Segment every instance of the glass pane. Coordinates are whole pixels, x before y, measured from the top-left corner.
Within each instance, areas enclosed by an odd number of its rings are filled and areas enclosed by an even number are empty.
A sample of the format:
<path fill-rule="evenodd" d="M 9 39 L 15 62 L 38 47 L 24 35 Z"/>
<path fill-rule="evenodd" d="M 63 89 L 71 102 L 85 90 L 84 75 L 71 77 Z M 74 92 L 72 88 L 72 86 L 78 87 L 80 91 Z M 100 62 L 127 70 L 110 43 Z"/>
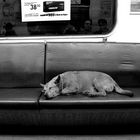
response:
<path fill-rule="evenodd" d="M 116 15 L 116 0 L 71 0 L 70 3 L 70 20 L 64 20 L 66 19 L 59 21 L 60 20 L 54 21 L 42 21 L 34 21 L 22 22 L 21 7 L 21 0 L 0 0 L 0 36 L 32 36 L 51 36 L 78 35 L 83 35 L 106 34 L 110 32 L 113 28 L 115 23 Z M 64 0 L 58 1 L 60 5 L 54 5 L 54 1 L 46 0 L 47 1 L 44 0 L 45 5 L 44 8 L 47 8 L 49 2 L 49 6 L 52 5 L 49 8 L 44 10 L 45 15 L 46 14 L 55 15 L 56 13 L 55 9 L 63 10 L 64 8 L 62 4 L 62 3 L 66 2 Z M 38 7 L 34 7 L 32 8 L 36 8 Z M 45 11 L 49 9 L 49 11 Z M 50 11 L 51 8 L 52 11 Z"/>

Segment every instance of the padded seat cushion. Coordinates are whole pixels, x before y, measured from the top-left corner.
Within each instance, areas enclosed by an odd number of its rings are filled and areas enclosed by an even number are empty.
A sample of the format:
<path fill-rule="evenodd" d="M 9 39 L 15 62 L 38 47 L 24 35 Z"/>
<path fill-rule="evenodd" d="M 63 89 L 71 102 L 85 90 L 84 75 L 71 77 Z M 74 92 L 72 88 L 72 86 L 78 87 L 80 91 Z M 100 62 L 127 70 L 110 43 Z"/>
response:
<path fill-rule="evenodd" d="M 74 95 L 64 96 L 62 95 L 52 99 L 48 100 L 46 100 L 44 95 L 42 95 L 40 100 L 39 101 L 40 107 L 43 108 L 50 108 L 48 107 L 60 108 L 58 107 L 64 108 L 68 107 L 73 108 L 77 108 L 75 107 L 82 108 L 87 107 L 96 108 L 97 106 L 103 108 L 105 107 L 110 108 L 115 107 L 113 108 L 125 107 L 136 107 L 140 106 L 140 88 L 130 88 L 128 89 L 134 92 L 134 97 L 129 97 L 121 95 L 115 93 L 107 94 L 107 96 L 105 97 L 89 97 L 82 95 Z"/>
<path fill-rule="evenodd" d="M 15 88 L 11 89 L 0 89 L 0 109 L 12 108 L 11 109 L 17 108 L 21 109 L 24 108 L 28 109 L 33 108 L 37 108 L 38 102 L 39 97 L 41 92 L 40 93 L 41 89 L 39 88 Z"/>
<path fill-rule="evenodd" d="M 111 94 L 105 97 L 92 97 L 94 98 L 83 96 L 78 95 L 74 96 L 58 96 L 58 97 L 51 100 L 45 100 L 44 96 L 41 97 L 40 102 L 40 118 L 41 126 L 44 126 L 46 131 L 46 126 L 51 127 L 49 126 L 53 126 L 53 128 L 59 128 L 56 130 L 60 129 L 60 126 L 69 126 L 75 129 L 78 125 L 80 129 L 91 127 L 93 132 L 94 132 L 97 126 L 100 130 L 105 126 L 103 130 L 105 130 L 108 126 L 112 128 L 124 128 L 124 127 L 128 128 L 132 126 L 133 124 L 133 129 L 140 125 L 140 108 L 139 110 L 140 102 L 140 88 L 133 88 L 135 89 L 130 89 L 134 92 L 135 96 L 133 97 L 132 98 L 116 94 Z"/>

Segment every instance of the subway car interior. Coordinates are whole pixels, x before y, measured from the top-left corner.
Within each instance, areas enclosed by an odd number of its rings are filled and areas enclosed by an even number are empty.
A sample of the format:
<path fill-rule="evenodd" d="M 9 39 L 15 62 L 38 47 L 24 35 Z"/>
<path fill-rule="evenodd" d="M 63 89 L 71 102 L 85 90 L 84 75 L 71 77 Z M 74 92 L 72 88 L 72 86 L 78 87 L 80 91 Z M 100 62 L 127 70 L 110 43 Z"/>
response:
<path fill-rule="evenodd" d="M 116 133 L 123 133 L 139 132 L 140 120 L 140 51 L 140 44 L 139 40 L 135 42 L 130 39 L 136 35 L 126 31 L 126 24 L 124 25 L 122 20 L 127 21 L 128 24 L 132 23 L 138 20 L 140 9 L 140 0 L 127 0 L 123 1 L 119 0 L 47 0 L 0 0 L 0 133 L 6 132 L 11 133 L 22 133 L 26 131 L 45 134 L 56 133 L 92 134 L 99 133 L 103 134 Z M 95 96 L 91 97 L 80 94 L 60 95 L 51 99 L 47 99 L 40 84 L 47 84 L 55 77 L 69 71 L 86 71 L 96 71 L 105 73 L 112 77 L 121 88 L 132 91 L 135 96 L 131 97 L 116 94 L 114 90 L 106 89 L 112 93 L 103 97 L 99 96 Z M 120 12 L 122 7 L 121 4 L 126 4 L 130 8 L 129 13 L 126 17 L 122 17 L 127 13 L 124 9 Z M 134 26 L 127 28 L 129 30 L 133 29 L 135 33 L 140 30 Z M 138 18 L 130 21 L 128 16 Z M 128 35 L 128 41 L 122 39 Z M 139 38 L 139 33 L 135 39 Z M 118 35 L 117 40 L 114 39 Z M 119 32 L 119 27 L 122 27 Z"/>

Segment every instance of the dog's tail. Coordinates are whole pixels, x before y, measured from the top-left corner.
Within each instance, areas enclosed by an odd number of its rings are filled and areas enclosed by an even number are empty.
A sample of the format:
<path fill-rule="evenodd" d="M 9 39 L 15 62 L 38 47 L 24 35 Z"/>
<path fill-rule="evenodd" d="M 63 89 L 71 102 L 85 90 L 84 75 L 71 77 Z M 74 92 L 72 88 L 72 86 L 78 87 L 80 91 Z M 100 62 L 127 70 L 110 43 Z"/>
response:
<path fill-rule="evenodd" d="M 116 82 L 115 85 L 115 90 L 118 94 L 125 95 L 131 97 L 135 96 L 134 95 L 132 91 L 128 90 L 124 90 L 121 88 L 119 86 Z"/>

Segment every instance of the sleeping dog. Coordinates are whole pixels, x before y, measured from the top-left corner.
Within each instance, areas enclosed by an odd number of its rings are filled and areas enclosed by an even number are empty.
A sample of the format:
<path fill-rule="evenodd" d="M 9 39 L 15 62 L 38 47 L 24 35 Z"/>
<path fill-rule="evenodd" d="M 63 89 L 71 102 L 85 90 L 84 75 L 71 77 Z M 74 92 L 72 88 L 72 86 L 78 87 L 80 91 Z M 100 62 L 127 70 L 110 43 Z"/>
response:
<path fill-rule="evenodd" d="M 47 99 L 48 98 L 53 98 L 59 95 L 67 95 L 75 93 L 81 94 L 89 96 L 106 96 L 106 94 L 114 91 L 119 94 L 128 96 L 132 97 L 133 95 L 133 93 L 132 92 L 128 90 L 124 90 L 121 88 L 119 86 L 110 76 L 102 72 L 90 71 L 70 71 L 61 74 L 55 77 L 47 83 L 45 85 L 43 84 L 40 85 L 43 87 L 42 93 L 43 92 Z"/>

